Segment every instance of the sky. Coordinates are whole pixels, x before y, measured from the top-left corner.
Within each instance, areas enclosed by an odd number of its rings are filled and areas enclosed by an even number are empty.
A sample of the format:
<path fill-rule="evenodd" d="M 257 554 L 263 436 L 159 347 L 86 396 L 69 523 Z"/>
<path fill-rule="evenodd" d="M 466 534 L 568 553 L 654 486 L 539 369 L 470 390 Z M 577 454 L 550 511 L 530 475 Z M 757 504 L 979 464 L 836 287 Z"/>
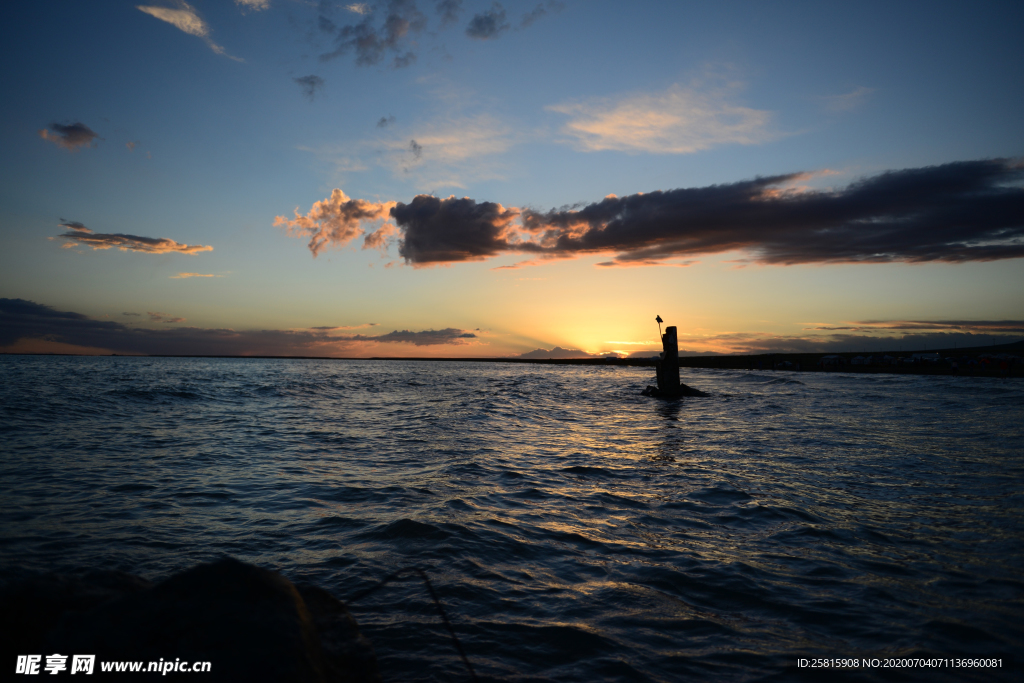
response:
<path fill-rule="evenodd" d="M 980 345 L 1024 339 L 1024 56 L 1022 3 L 671 2 L 404 0 L 359 3 L 295 0 L 13 1 L 0 4 L 0 210 L 0 352 L 223 355 L 382 356 L 649 355 L 661 349 L 655 315 L 677 327 L 683 353 L 862 352 Z"/>

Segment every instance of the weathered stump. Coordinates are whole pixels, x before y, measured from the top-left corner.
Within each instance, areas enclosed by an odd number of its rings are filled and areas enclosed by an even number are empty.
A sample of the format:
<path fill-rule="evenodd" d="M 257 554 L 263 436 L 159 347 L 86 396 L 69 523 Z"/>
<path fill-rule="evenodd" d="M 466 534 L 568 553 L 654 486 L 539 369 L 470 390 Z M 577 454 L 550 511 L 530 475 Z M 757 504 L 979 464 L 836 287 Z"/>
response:
<path fill-rule="evenodd" d="M 674 325 L 666 328 L 662 336 L 663 348 L 661 358 L 656 364 L 657 387 L 648 386 L 642 393 L 643 395 L 667 398 L 709 396 L 704 392 L 694 389 L 680 382 L 677 329 Z"/>

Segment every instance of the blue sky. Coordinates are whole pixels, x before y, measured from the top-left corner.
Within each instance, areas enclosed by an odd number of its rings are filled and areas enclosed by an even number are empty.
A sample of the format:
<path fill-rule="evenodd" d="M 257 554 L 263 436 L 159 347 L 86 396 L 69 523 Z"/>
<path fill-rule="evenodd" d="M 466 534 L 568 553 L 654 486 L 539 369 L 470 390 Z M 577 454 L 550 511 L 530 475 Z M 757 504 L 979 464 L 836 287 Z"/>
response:
<path fill-rule="evenodd" d="M 1024 336 L 1020 157 L 1024 154 L 1024 55 L 1019 38 L 1024 12 L 1017 3 L 800 3 L 424 2 L 346 3 L 281 0 L 153 2 L 11 2 L 0 9 L 5 101 L 1 104 L 0 297 L 113 325 L 87 339 L 70 330 L 25 326 L 11 349 L 70 347 L 156 353 L 155 339 L 177 338 L 175 349 L 201 348 L 220 329 L 223 352 L 328 355 L 507 355 L 557 345 L 596 353 L 654 349 L 653 314 L 675 323 L 692 351 L 823 350 L 912 334 L 928 340 Z M 958 211 L 1000 215 L 987 229 L 958 218 L 956 237 L 928 242 L 951 227 L 926 220 L 891 243 L 850 253 L 836 240 L 807 255 L 795 246 L 822 238 L 819 222 L 769 259 L 756 222 L 732 242 L 719 238 L 710 248 L 626 222 L 615 246 L 597 249 L 610 217 L 580 238 L 579 212 L 611 194 L 623 199 L 616 218 L 634 215 L 659 191 L 732 186 L 761 177 L 786 176 L 751 199 L 758 206 L 780 191 L 793 201 L 829 197 L 890 171 L 955 168 L 978 182 Z M 432 223 L 392 217 L 418 196 L 470 198 L 473 205 L 435 203 Z M 922 172 L 930 203 L 906 207 L 894 220 L 902 225 L 939 209 L 939 174 Z M 849 230 L 891 217 L 867 211 L 845 217 Z M 313 229 L 323 238 L 325 221 L 339 221 L 315 256 L 306 246 Z M 339 189 L 343 202 L 314 220 L 310 210 Z M 998 169 L 949 165 L 1002 158 Z M 158 248 L 113 235 L 169 240 Z M 957 244 L 1000 248 L 952 255 Z M 363 247 L 374 232 L 385 251 Z M 640 267 L 640 247 L 658 252 Z M 448 336 L 381 336 L 446 331 Z"/>

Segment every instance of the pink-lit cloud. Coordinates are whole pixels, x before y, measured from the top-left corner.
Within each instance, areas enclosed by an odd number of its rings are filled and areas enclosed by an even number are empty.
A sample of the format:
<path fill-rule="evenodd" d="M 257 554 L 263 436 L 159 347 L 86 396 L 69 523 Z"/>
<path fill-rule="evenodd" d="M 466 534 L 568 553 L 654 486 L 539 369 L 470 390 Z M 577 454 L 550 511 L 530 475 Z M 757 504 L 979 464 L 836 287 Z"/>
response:
<path fill-rule="evenodd" d="M 703 90 L 676 84 L 663 92 L 636 94 L 614 99 L 549 105 L 549 110 L 571 117 L 562 130 L 572 145 L 583 151 L 604 151 L 608 150 L 660 154 L 689 154 L 725 144 L 760 144 L 779 137 L 771 128 L 772 117 L 770 112 L 744 107 L 734 103 L 734 88 Z"/>
<path fill-rule="evenodd" d="M 194 254 L 213 250 L 212 246 L 182 244 L 167 238 L 154 238 L 124 234 L 112 234 L 96 233 L 78 221 L 66 221 L 59 224 L 69 231 L 52 238 L 64 240 L 63 247 L 86 246 L 96 250 L 104 250 L 114 248 L 124 251 L 157 254 L 177 253 Z"/>
<path fill-rule="evenodd" d="M 374 231 L 366 234 L 364 238 L 362 249 L 375 249 L 385 254 L 392 240 L 399 232 L 397 227 L 390 223 L 384 223 L 381 227 Z"/>
<path fill-rule="evenodd" d="M 239 58 L 229 55 L 224 48 L 213 41 L 210 36 L 211 31 L 207 23 L 201 18 L 193 7 L 182 0 L 178 0 L 178 9 L 159 6 L 136 6 L 137 9 L 177 28 L 185 33 L 202 39 L 214 53 L 225 56 L 236 61 L 244 61 Z M 242 0 L 247 4 L 254 1 L 258 4 L 267 4 L 257 0 Z"/>
<path fill-rule="evenodd" d="M 284 216 L 276 216 L 274 226 L 284 228 L 290 236 L 309 238 L 308 247 L 315 258 L 326 247 L 343 247 L 366 232 L 363 224 L 386 219 L 396 202 L 374 202 L 358 199 L 350 199 L 341 189 L 335 189 L 329 198 L 314 203 L 308 213 L 300 214 L 297 207 L 294 211 L 294 219 L 289 219 Z"/>

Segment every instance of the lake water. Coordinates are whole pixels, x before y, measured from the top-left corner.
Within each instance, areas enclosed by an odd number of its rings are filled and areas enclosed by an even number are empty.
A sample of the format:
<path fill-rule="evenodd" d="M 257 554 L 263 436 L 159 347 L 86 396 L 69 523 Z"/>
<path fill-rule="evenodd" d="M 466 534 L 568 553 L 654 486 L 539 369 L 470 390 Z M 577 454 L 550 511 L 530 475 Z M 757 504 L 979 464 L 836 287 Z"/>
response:
<path fill-rule="evenodd" d="M 682 380 L 712 396 L 671 402 L 640 396 L 654 369 L 442 362 L 44 357 L 0 356 L 0 566 L 58 570 L 121 569 L 153 579 L 228 554 L 325 587 L 344 601 L 396 569 L 415 565 L 426 569 L 481 680 L 566 681 L 788 680 L 799 675 L 798 657 L 1002 657 L 1000 670 L 860 669 L 852 677 L 864 681 L 900 673 L 907 680 L 1020 680 L 1024 630 L 1024 382 L 986 378 L 684 370 Z M 353 613 L 376 648 L 385 681 L 466 680 L 466 674 L 421 582 L 409 575 L 353 606 Z"/>

